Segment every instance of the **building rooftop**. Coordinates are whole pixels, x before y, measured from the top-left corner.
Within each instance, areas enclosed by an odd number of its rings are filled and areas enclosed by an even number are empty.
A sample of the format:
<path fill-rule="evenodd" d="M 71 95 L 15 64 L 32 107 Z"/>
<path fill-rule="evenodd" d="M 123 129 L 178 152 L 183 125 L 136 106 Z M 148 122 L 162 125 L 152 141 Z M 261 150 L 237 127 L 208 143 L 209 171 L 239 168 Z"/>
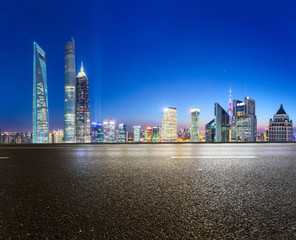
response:
<path fill-rule="evenodd" d="M 79 78 L 86 77 L 86 75 L 84 71 L 83 63 L 81 61 L 81 66 L 80 71 L 77 77 Z"/>
<path fill-rule="evenodd" d="M 281 103 L 280 108 L 276 114 L 286 114 L 285 109 L 284 111 L 283 106 Z"/>

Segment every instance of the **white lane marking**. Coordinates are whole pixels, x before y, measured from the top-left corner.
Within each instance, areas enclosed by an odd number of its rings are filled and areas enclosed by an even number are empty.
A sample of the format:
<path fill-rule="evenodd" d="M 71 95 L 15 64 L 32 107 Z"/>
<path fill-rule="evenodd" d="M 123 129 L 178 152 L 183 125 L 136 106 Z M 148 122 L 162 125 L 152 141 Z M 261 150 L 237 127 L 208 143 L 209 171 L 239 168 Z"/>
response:
<path fill-rule="evenodd" d="M 173 156 L 170 158 L 175 159 L 254 159 L 259 157 L 253 156 L 179 156 L 173 157 Z"/>
<path fill-rule="evenodd" d="M 0 157 L 0 159 L 9 159 L 11 157 Z"/>

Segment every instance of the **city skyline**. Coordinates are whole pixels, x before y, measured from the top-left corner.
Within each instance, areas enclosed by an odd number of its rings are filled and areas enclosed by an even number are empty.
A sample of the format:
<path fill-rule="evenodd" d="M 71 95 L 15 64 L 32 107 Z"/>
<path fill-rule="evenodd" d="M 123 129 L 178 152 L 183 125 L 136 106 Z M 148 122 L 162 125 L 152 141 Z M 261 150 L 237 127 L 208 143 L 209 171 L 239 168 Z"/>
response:
<path fill-rule="evenodd" d="M 72 35 L 75 39 L 77 64 L 82 60 L 86 63 L 86 72 L 90 80 L 90 101 L 91 109 L 90 120 L 101 122 L 105 119 L 110 118 L 126 123 L 129 130 L 133 125 L 150 126 L 161 126 L 161 114 L 164 108 L 172 106 L 178 108 L 178 129 L 190 126 L 190 108 L 197 106 L 200 110 L 200 128 L 204 129 L 205 124 L 211 120 L 213 115 L 213 103 L 218 102 L 226 111 L 228 102 L 228 91 L 231 83 L 233 99 L 243 99 L 246 95 L 256 99 L 256 108 L 259 131 L 268 127 L 269 120 L 278 109 L 279 104 L 283 104 L 292 120 L 296 120 L 296 110 L 293 103 L 294 98 L 292 89 L 296 86 L 295 77 L 296 52 L 293 46 L 296 41 L 291 25 L 296 20 L 293 13 L 296 6 L 292 3 L 280 9 L 271 4 L 267 5 L 253 2 L 232 4 L 233 14 L 226 14 L 229 3 L 224 5 L 189 1 L 185 4 L 176 1 L 160 4 L 154 3 L 143 10 L 143 3 L 132 2 L 127 5 L 132 5 L 139 13 L 130 10 L 120 2 L 116 4 L 99 2 L 92 5 L 76 1 L 69 10 L 76 10 L 83 7 L 89 14 L 85 19 L 74 19 L 72 26 L 58 25 L 57 21 L 62 22 L 70 16 L 56 9 L 56 19 L 52 19 L 52 14 L 45 13 L 43 22 L 41 17 L 40 6 L 19 8 L 16 19 L 12 20 L 9 11 L 0 10 L 1 23 L 4 31 L 8 33 L 8 39 L 1 40 L 5 47 L 0 63 L 5 69 L 2 90 L 1 101 L 5 103 L 10 95 L 22 96 L 21 103 L 18 96 L 2 106 L 0 122 L 1 129 L 5 131 L 32 131 L 31 97 L 32 69 L 31 43 L 35 41 L 39 43 L 46 53 L 47 58 L 49 125 L 50 130 L 64 128 L 64 70 L 65 44 Z M 21 63 L 13 61 L 11 52 L 19 54 L 19 58 L 24 59 Z M 157 93 L 147 101 L 146 96 L 164 88 L 168 90 Z M 17 24 L 25 11 L 26 17 L 21 28 Z M 110 14 L 119 13 L 114 20 L 104 10 L 109 10 Z M 156 16 L 149 23 L 145 19 L 152 15 Z M 83 36 L 93 36 L 92 41 Z M 204 14 L 200 10 L 195 15 L 197 9 L 204 9 Z M 40 26 L 45 26 L 41 35 Z M 13 71 L 13 67 L 17 67 L 20 71 Z M 123 6 L 126 12 L 119 11 Z M 101 14 L 94 14 L 97 9 Z M 279 85 L 284 80 L 287 84 Z M 18 39 L 17 45 L 13 38 Z M 23 35 L 20 41 L 18 35 Z M 233 23 L 234 17 L 238 22 Z M 162 15 L 168 18 L 163 20 Z"/>

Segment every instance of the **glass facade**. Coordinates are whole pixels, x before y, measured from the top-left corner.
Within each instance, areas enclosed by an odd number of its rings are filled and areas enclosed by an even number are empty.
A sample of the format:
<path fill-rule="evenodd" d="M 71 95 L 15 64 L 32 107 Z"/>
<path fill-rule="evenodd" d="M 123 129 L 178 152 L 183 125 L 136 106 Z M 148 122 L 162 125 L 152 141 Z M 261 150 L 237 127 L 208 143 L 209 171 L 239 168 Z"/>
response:
<path fill-rule="evenodd" d="M 107 119 L 109 120 L 104 120 L 103 124 L 104 128 L 104 142 L 109 143 L 115 142 L 115 125 L 116 121 L 111 119 Z"/>
<path fill-rule="evenodd" d="M 124 123 L 120 123 L 122 124 L 119 124 L 118 137 L 118 142 L 123 143 L 125 143 L 127 138 L 127 128 L 125 124 Z"/>
<path fill-rule="evenodd" d="M 140 142 L 141 140 L 141 127 L 139 126 L 133 126 L 134 135 L 133 142 Z"/>
<path fill-rule="evenodd" d="M 257 119 L 255 113 L 255 100 L 248 97 L 245 97 L 244 102 L 237 100 L 233 100 L 233 115 L 231 127 L 232 141 L 243 142 L 254 142 L 256 141 L 257 129 Z"/>
<path fill-rule="evenodd" d="M 191 122 L 190 137 L 190 141 L 193 142 L 198 142 L 200 141 L 199 132 L 199 123 L 200 109 L 196 108 L 192 108 L 194 109 L 190 109 L 191 117 Z"/>
<path fill-rule="evenodd" d="M 83 64 L 81 64 L 81 68 L 79 73 L 76 79 L 76 142 L 79 143 L 90 143 L 91 141 L 90 130 L 90 120 L 89 99 L 89 83 L 85 73 L 84 70 Z"/>
<path fill-rule="evenodd" d="M 144 137 L 145 141 L 146 142 L 152 142 L 152 132 L 153 128 L 151 126 L 147 126 L 145 130 L 145 139 Z"/>
<path fill-rule="evenodd" d="M 162 141 L 165 142 L 176 142 L 177 140 L 177 112 L 176 108 L 169 107 L 171 108 L 165 108 L 163 113 L 162 116 Z"/>
<path fill-rule="evenodd" d="M 159 135 L 160 131 L 160 128 L 158 127 L 153 127 L 152 134 L 152 142 L 160 142 L 160 133 Z"/>
<path fill-rule="evenodd" d="M 34 48 L 33 53 L 33 59 L 34 57 L 33 64 L 33 143 L 49 143 L 49 127 L 48 104 L 47 80 L 46 60 L 45 53 L 42 49 L 38 44 L 34 42 L 33 47 Z"/>
<path fill-rule="evenodd" d="M 66 42 L 65 47 L 65 66 L 64 70 L 65 82 L 65 92 L 64 115 L 64 142 L 67 143 L 74 143 L 75 141 L 75 130 L 76 132 L 75 123 L 75 114 L 76 94 L 75 90 L 76 86 L 76 81 L 75 58 L 75 47 L 74 40 L 72 37 L 70 42 Z"/>
<path fill-rule="evenodd" d="M 228 142 L 229 140 L 229 133 L 230 125 L 229 116 L 227 112 L 217 103 L 215 103 L 215 142 Z"/>
<path fill-rule="evenodd" d="M 92 142 L 99 143 L 104 142 L 104 132 L 103 123 L 99 122 L 93 122 L 92 125 L 92 129 L 93 137 Z"/>
<path fill-rule="evenodd" d="M 205 141 L 208 142 L 214 142 L 215 140 L 215 119 L 214 119 L 211 121 L 207 124 L 206 123 L 205 132 Z"/>

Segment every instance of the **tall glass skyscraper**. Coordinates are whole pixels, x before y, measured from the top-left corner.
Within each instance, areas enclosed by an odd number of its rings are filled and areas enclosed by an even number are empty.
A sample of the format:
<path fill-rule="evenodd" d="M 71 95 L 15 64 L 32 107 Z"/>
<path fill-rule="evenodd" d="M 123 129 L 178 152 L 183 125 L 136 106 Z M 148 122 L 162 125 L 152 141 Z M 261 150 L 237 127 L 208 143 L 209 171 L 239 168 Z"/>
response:
<path fill-rule="evenodd" d="M 76 79 L 76 142 L 79 143 L 90 143 L 91 141 L 90 130 L 90 120 L 89 99 L 89 83 L 85 73 L 84 70 L 83 64 L 81 64 L 81 68 L 79 73 Z"/>
<path fill-rule="evenodd" d="M 160 142 L 160 136 L 159 131 L 160 133 L 160 128 L 158 127 L 153 127 L 152 136 L 152 142 Z"/>
<path fill-rule="evenodd" d="M 120 125 L 119 123 L 118 138 L 118 142 L 123 143 L 125 143 L 127 138 L 127 129 L 126 124 L 122 123 Z"/>
<path fill-rule="evenodd" d="M 147 126 L 145 130 L 145 136 L 144 141 L 147 142 L 152 142 L 152 134 L 153 128 L 151 126 Z"/>
<path fill-rule="evenodd" d="M 104 129 L 104 142 L 110 143 L 115 142 L 115 126 L 116 120 L 108 119 L 106 121 L 105 119 L 103 123 Z"/>
<path fill-rule="evenodd" d="M 103 123 L 101 122 L 93 122 L 92 125 L 93 138 L 92 142 L 98 143 L 103 142 L 104 142 L 104 136 Z"/>
<path fill-rule="evenodd" d="M 205 129 L 205 141 L 208 142 L 214 142 L 215 140 L 215 119 L 213 119 L 213 120 L 206 124 Z"/>
<path fill-rule="evenodd" d="M 232 141 L 245 142 L 254 142 L 256 141 L 257 129 L 257 119 L 255 113 L 255 100 L 251 98 L 245 96 L 244 101 L 244 102 L 237 100 L 233 100 L 233 115 L 231 127 Z"/>
<path fill-rule="evenodd" d="M 47 79 L 46 60 L 45 53 L 42 49 L 38 44 L 34 42 L 33 47 L 34 48 L 33 53 L 34 57 L 33 64 L 33 143 L 49 143 L 49 128 L 48 105 Z"/>
<path fill-rule="evenodd" d="M 217 103 L 215 103 L 215 126 L 215 142 L 229 142 L 229 134 L 230 122 L 228 113 Z"/>
<path fill-rule="evenodd" d="M 190 137 L 190 141 L 193 142 L 198 142 L 200 141 L 199 132 L 199 121 L 200 109 L 196 108 L 192 108 L 194 109 L 190 109 L 191 117 L 191 124 Z"/>
<path fill-rule="evenodd" d="M 134 134 L 134 138 L 133 142 L 140 142 L 141 140 L 141 127 L 139 126 L 133 126 Z"/>
<path fill-rule="evenodd" d="M 168 107 L 170 108 L 165 108 L 162 115 L 162 141 L 165 142 L 176 142 L 177 140 L 177 112 L 176 108 Z"/>
<path fill-rule="evenodd" d="M 75 46 L 73 37 L 72 37 L 70 42 L 66 42 L 65 47 L 65 66 L 64 70 L 65 80 L 65 94 L 64 117 L 64 142 L 67 143 L 74 143 L 75 141 L 75 111 L 76 95 L 75 91 L 76 85 L 76 81 L 75 58 Z"/>

